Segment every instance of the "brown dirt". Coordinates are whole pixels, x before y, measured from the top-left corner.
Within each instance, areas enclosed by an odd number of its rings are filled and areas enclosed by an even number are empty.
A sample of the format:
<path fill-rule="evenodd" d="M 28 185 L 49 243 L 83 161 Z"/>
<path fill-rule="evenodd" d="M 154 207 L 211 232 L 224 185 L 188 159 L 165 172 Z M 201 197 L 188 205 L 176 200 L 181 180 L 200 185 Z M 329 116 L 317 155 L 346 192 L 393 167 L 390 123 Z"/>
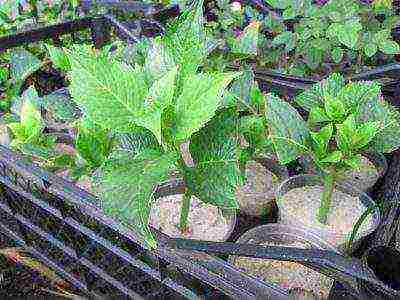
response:
<path fill-rule="evenodd" d="M 333 280 L 323 275 L 300 264 L 291 262 L 262 259 L 255 258 L 235 257 L 233 260 L 234 265 L 243 270 L 249 274 L 257 277 L 268 282 L 276 284 L 286 289 L 290 289 L 301 288 L 307 291 L 311 291 L 321 299 L 327 299 L 329 294 L 330 289 L 333 283 Z M 271 242 L 260 244 L 266 246 L 278 246 L 295 247 L 307 249 L 312 248 L 311 244 L 304 242 L 297 241 L 291 244 L 283 243 L 277 243 Z M 252 243 L 251 239 L 248 243 Z"/>
<path fill-rule="evenodd" d="M 160 198 L 153 204 L 150 214 L 150 224 L 154 227 L 160 230 L 171 237 L 182 237 L 194 239 L 214 241 L 223 241 L 227 239 L 232 227 L 233 217 L 227 218 L 223 215 L 220 209 L 214 206 L 203 203 L 195 197 L 193 196 L 191 200 L 191 205 L 189 215 L 188 224 L 189 230 L 183 235 L 178 228 L 181 206 L 183 195 L 180 194 Z"/>
<path fill-rule="evenodd" d="M 246 166 L 246 181 L 245 185 L 239 188 L 236 194 L 240 207 L 241 211 L 249 215 L 258 216 L 266 214 L 268 210 L 272 209 L 271 203 L 275 198 L 276 191 L 281 182 L 278 176 L 272 173 L 261 164 L 254 161 L 249 161 Z"/>
<path fill-rule="evenodd" d="M 354 225 L 365 209 L 358 197 L 354 197 L 348 194 L 342 192 L 335 189 L 333 193 L 332 202 L 326 225 L 318 221 L 316 217 L 320 202 L 323 190 L 323 186 L 307 186 L 300 188 L 295 188 L 286 193 L 279 202 L 279 207 L 282 224 L 301 225 L 307 228 L 327 230 L 334 232 L 336 236 L 324 236 L 330 243 L 336 247 L 346 242 L 352 231 Z M 373 226 L 372 217 L 369 215 L 362 225 L 358 232 L 358 237 L 362 236 L 362 233 L 366 231 Z"/>

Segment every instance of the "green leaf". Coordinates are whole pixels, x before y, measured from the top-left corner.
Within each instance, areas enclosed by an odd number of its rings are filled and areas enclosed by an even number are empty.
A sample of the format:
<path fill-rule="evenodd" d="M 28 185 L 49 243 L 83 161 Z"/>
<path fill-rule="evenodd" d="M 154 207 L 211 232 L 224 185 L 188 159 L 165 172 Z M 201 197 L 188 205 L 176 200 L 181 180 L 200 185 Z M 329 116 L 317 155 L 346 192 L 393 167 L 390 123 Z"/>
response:
<path fill-rule="evenodd" d="M 354 138 L 354 144 L 353 148 L 358 149 L 360 149 L 364 147 L 371 142 L 379 131 L 380 127 L 380 122 L 366 122 L 368 123 L 361 124 L 361 125 L 357 130 L 357 132 Z"/>
<path fill-rule="evenodd" d="M 52 61 L 54 66 L 59 69 L 66 72 L 70 70 L 72 68 L 71 67 L 68 56 L 63 50 L 63 49 L 58 48 L 48 44 L 45 44 L 51 60 Z"/>
<path fill-rule="evenodd" d="M 235 97 L 238 101 L 232 102 L 236 107 L 239 100 L 240 108 L 246 111 L 251 104 L 251 88 L 255 81 L 254 78 L 254 72 L 250 69 L 245 69 L 241 74 L 241 75 L 234 79 L 229 89 L 230 94 Z"/>
<path fill-rule="evenodd" d="M 327 115 L 324 109 L 320 107 L 313 107 L 310 112 L 308 117 L 308 121 L 312 124 L 314 124 L 326 122 L 330 120 L 330 119 Z"/>
<path fill-rule="evenodd" d="M 176 141 L 184 141 L 190 138 L 191 135 L 198 130 L 213 117 L 217 109 L 221 103 L 223 93 L 227 86 L 240 73 L 224 73 L 213 75 L 205 74 L 198 74 L 190 76 L 184 83 L 181 95 L 178 97 L 175 110 L 176 115 L 175 122 L 175 131 L 174 135 Z"/>
<path fill-rule="evenodd" d="M 80 113 L 79 109 L 76 105 L 72 100 L 69 94 L 66 89 L 55 90 L 52 94 L 45 95 L 41 98 L 37 99 L 40 106 L 50 112 L 57 121 L 67 122 L 71 122 L 78 119 Z"/>
<path fill-rule="evenodd" d="M 332 49 L 331 54 L 333 61 L 338 64 L 339 63 L 341 62 L 344 54 L 343 48 L 342 50 L 340 47 L 336 47 Z"/>
<path fill-rule="evenodd" d="M 240 132 L 252 148 L 257 148 L 261 150 L 266 150 L 270 142 L 267 135 L 267 130 L 266 125 L 265 118 L 258 116 L 245 116 L 240 119 L 240 129 L 239 127 Z"/>
<path fill-rule="evenodd" d="M 152 40 L 152 42 L 149 47 L 146 58 L 145 63 L 145 69 L 153 79 L 157 79 L 161 77 L 172 68 L 175 66 L 174 60 L 171 54 L 169 49 L 165 47 L 163 43 L 157 38 Z"/>
<path fill-rule="evenodd" d="M 333 98 L 328 96 L 327 98 L 326 96 L 325 107 L 325 111 L 327 116 L 332 120 L 338 121 L 342 121 L 346 114 L 346 109 L 344 103 L 338 98 Z"/>
<path fill-rule="evenodd" d="M 294 34 L 292 32 L 288 31 L 284 31 L 276 36 L 274 38 L 272 41 L 272 45 L 275 46 L 286 45 L 292 39 Z"/>
<path fill-rule="evenodd" d="M 351 82 L 344 86 L 338 95 L 338 99 L 341 99 L 344 104 L 349 111 L 353 111 L 357 109 L 359 105 L 363 105 L 367 101 L 377 102 L 379 98 L 381 90 L 381 87 L 379 83 L 375 81 L 368 82 L 360 81 L 355 82 Z"/>
<path fill-rule="evenodd" d="M 336 73 L 334 73 L 327 78 L 312 86 L 311 88 L 300 94 L 295 98 L 295 102 L 300 106 L 307 111 L 309 111 L 315 107 L 319 107 L 323 108 L 325 104 L 325 98 L 328 96 L 335 98 L 339 93 L 345 85 L 345 80 L 343 76 Z"/>
<path fill-rule="evenodd" d="M 347 118 L 341 125 L 337 125 L 337 135 L 336 137 L 338 146 L 341 151 L 346 154 L 350 153 L 353 143 L 353 139 L 356 134 L 357 130 L 357 127 L 355 118 L 354 114 L 350 114 Z"/>
<path fill-rule="evenodd" d="M 372 41 L 370 42 L 365 44 L 363 50 L 364 48 L 364 52 L 367 57 L 371 57 L 377 53 L 378 49 L 377 45 L 373 42 Z"/>
<path fill-rule="evenodd" d="M 360 22 L 357 20 L 350 20 L 343 23 L 345 24 L 340 24 L 337 28 L 337 32 L 339 41 L 344 45 L 351 49 L 355 49 L 359 36 L 359 32 L 362 30 L 362 26 Z"/>
<path fill-rule="evenodd" d="M 284 19 L 285 20 L 289 20 L 295 18 L 297 14 L 296 9 L 295 11 L 294 7 L 290 6 L 284 10 L 282 14 L 282 16 Z"/>
<path fill-rule="evenodd" d="M 357 155 L 353 155 L 343 160 L 344 163 L 348 166 L 354 170 L 355 170 L 359 169 L 362 163 L 362 155 L 360 154 L 355 154 Z"/>
<path fill-rule="evenodd" d="M 326 153 L 328 149 L 329 143 L 332 136 L 333 130 L 333 125 L 330 123 L 322 128 L 319 132 L 310 132 L 314 145 L 313 149 L 314 149 L 318 157 L 323 157 Z"/>
<path fill-rule="evenodd" d="M 195 7 L 189 9 L 169 27 L 167 33 L 163 39 L 164 44 L 168 47 L 171 54 L 175 61 L 175 64 L 180 66 L 179 75 L 179 82 L 185 82 L 187 77 L 195 74 L 198 68 L 207 55 L 205 43 L 206 41 L 203 20 L 203 0 L 195 1 Z"/>
<path fill-rule="evenodd" d="M 141 153 L 146 150 L 152 149 L 153 150 L 162 151 L 162 149 L 158 143 L 154 135 L 146 128 L 137 126 L 133 126 L 129 131 L 129 133 L 123 133 L 118 135 L 119 145 L 118 145 L 121 150 L 127 151 L 131 153 L 133 157 Z"/>
<path fill-rule="evenodd" d="M 30 53 L 25 50 L 14 50 L 11 54 L 10 61 L 10 67 L 11 75 L 12 79 L 16 85 L 21 85 L 28 77 L 41 68 L 42 62 L 37 58 Z"/>
<path fill-rule="evenodd" d="M 342 159 L 343 155 L 341 151 L 335 151 L 331 153 L 319 162 L 323 163 L 339 163 Z"/>
<path fill-rule="evenodd" d="M 107 215 L 118 220 L 134 230 L 146 247 L 152 248 L 156 248 L 156 242 L 148 226 L 149 215 L 152 201 L 154 201 L 154 193 L 156 186 L 164 181 L 168 180 L 170 173 L 174 170 L 175 166 L 176 157 L 168 154 L 162 154 L 157 151 L 145 151 L 133 158 L 129 152 L 118 151 L 111 154 L 111 156 L 99 170 L 98 174 L 94 179 L 93 191 L 101 200 L 102 208 Z"/>
<path fill-rule="evenodd" d="M 161 116 L 163 111 L 168 105 L 172 104 L 172 102 L 175 90 L 175 81 L 177 74 L 177 67 L 174 67 L 166 73 L 158 80 L 154 82 L 150 88 L 144 104 L 145 109 L 148 108 L 144 116 L 136 119 L 135 123 L 148 129 L 153 132 L 157 139 L 160 144 L 162 144 L 161 135 Z"/>
<path fill-rule="evenodd" d="M 100 167 L 110 153 L 112 148 L 112 140 L 108 131 L 93 123 L 89 119 L 85 119 L 80 123 L 78 128 L 78 132 L 75 141 L 75 147 L 80 156 L 84 158 L 90 165 L 91 167 L 96 168 Z"/>
<path fill-rule="evenodd" d="M 266 116 L 269 130 L 274 147 L 280 162 L 284 164 L 292 161 L 298 157 L 307 150 L 310 142 L 310 136 L 309 131 L 305 122 L 294 108 L 287 103 L 272 94 L 268 94 L 266 98 L 267 103 Z"/>
<path fill-rule="evenodd" d="M 31 101 L 38 97 L 35 88 L 29 88 L 25 94 L 26 95 L 24 101 L 22 105 L 20 117 L 21 119 L 20 123 L 25 129 L 26 139 L 25 143 L 36 138 L 40 135 L 43 128 L 43 125 L 40 111 L 36 107 Z"/>
<path fill-rule="evenodd" d="M 254 21 L 255 22 L 250 22 L 250 24 L 246 26 L 241 34 L 235 41 L 231 50 L 233 54 L 234 53 L 252 55 L 257 55 L 258 49 L 259 32 L 260 22 Z"/>
<path fill-rule="evenodd" d="M 190 152 L 195 164 L 195 168 L 187 171 L 186 177 L 186 181 L 190 190 L 203 201 L 224 208 L 238 208 L 238 206 L 235 195 L 240 182 L 240 174 L 237 155 L 239 130 L 238 118 L 233 110 L 229 110 L 219 114 L 214 118 L 203 128 L 198 132 L 193 135 L 190 144 Z"/>
<path fill-rule="evenodd" d="M 378 45 L 379 49 L 384 53 L 390 55 L 392 55 L 400 53 L 400 47 L 398 43 L 394 41 L 390 40 L 385 40 Z"/>

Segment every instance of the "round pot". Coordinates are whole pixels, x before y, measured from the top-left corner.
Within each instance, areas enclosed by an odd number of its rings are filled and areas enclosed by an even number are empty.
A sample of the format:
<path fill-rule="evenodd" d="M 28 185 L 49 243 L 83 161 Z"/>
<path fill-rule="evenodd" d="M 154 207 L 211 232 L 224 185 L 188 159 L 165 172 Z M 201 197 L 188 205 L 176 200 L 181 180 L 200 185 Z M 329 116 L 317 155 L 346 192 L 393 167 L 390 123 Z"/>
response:
<path fill-rule="evenodd" d="M 327 224 L 323 224 L 318 221 L 316 216 L 319 207 L 323 189 L 323 183 L 321 177 L 316 175 L 299 175 L 290 178 L 281 184 L 277 193 L 277 203 L 279 210 L 278 222 L 282 224 L 292 225 L 306 229 L 314 234 L 318 235 L 331 244 L 340 252 L 344 252 L 347 247 L 347 243 L 353 230 L 353 227 L 359 218 L 368 207 L 376 206 L 374 201 L 365 193 L 345 183 L 336 183 L 334 191 L 331 206 L 328 217 Z M 354 240 L 357 245 L 361 238 L 369 234 L 375 230 L 379 224 L 380 220 L 380 213 L 377 207 L 362 224 Z"/>
<path fill-rule="evenodd" d="M 369 192 L 377 181 L 380 178 L 384 176 L 387 170 L 387 161 L 384 155 L 377 153 L 368 152 L 364 152 L 362 155 L 364 159 L 363 161 L 363 165 L 360 171 L 348 171 L 346 174 L 346 179 L 342 181 L 349 184 L 362 191 Z M 310 156 L 306 157 L 302 157 L 298 160 L 303 169 L 305 173 L 310 174 L 317 174 L 318 172 Z M 370 163 L 374 167 L 371 169 Z"/>
<path fill-rule="evenodd" d="M 289 177 L 286 167 L 279 164 L 276 159 L 258 157 L 253 160 L 248 162 L 246 166 L 246 174 L 247 180 L 244 186 L 238 188 L 236 195 L 237 197 L 241 212 L 250 216 L 272 216 L 275 209 L 274 203 L 276 192 L 280 184 Z"/>
<path fill-rule="evenodd" d="M 333 280 L 325 276 L 298 263 L 268 260 L 264 259 L 230 256 L 228 261 L 236 267 L 245 271 L 249 274 L 260 278 L 270 283 L 274 283 L 287 290 L 289 294 L 292 291 L 300 289 L 313 293 L 320 299 L 325 299 L 329 295 L 329 291 L 333 283 Z M 303 229 L 291 226 L 278 224 L 269 224 L 256 227 L 248 231 L 238 239 L 237 243 L 247 244 L 268 245 L 276 245 L 288 247 L 310 248 L 335 251 L 334 247 L 322 239 L 318 236 Z"/>
<path fill-rule="evenodd" d="M 172 180 L 159 186 L 156 192 L 156 199 L 152 206 L 150 216 L 150 225 L 168 235 L 172 237 L 178 237 L 203 240 L 216 241 L 226 241 L 230 236 L 236 224 L 236 210 L 224 210 L 208 204 L 203 203 L 194 196 L 191 200 L 191 207 L 189 213 L 188 232 L 183 235 L 177 227 L 179 220 L 181 206 L 181 202 L 185 188 L 184 182 L 179 179 L 176 180 Z M 218 229 L 223 229 L 222 225 L 226 230 L 219 231 Z"/>

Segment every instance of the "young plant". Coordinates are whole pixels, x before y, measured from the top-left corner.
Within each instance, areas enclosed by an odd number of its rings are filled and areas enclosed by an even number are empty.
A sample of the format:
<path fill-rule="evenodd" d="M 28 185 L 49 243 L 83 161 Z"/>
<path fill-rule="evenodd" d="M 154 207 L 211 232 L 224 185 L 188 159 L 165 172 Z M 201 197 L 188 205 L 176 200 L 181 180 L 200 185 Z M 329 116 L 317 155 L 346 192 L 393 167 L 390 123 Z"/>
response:
<path fill-rule="evenodd" d="M 359 168 L 361 163 L 361 155 L 365 150 L 380 153 L 388 153 L 400 147 L 400 134 L 399 113 L 389 104 L 382 99 L 379 83 L 373 82 L 351 82 L 345 85 L 345 79 L 340 75 L 334 74 L 295 98 L 295 103 L 308 112 L 308 118 L 306 123 L 293 107 L 272 94 L 267 94 L 267 110 L 266 115 L 271 139 L 279 160 L 283 163 L 288 163 L 303 155 L 310 155 L 322 173 L 324 184 L 324 189 L 317 217 L 321 223 L 325 223 L 329 212 L 333 190 L 336 181 L 342 177 L 345 171 Z"/>
<path fill-rule="evenodd" d="M 399 23 L 400 19 L 394 12 L 390 0 L 386 6 L 381 0 L 379 6 L 377 0 L 372 4 L 364 4 L 357 0 L 331 0 L 322 5 L 313 4 L 313 0 L 297 1 L 274 1 L 269 1 L 273 7 L 283 10 L 282 18 L 271 18 L 269 26 L 274 31 L 274 36 L 269 46 L 281 59 L 265 57 L 269 61 L 268 65 L 275 65 L 274 61 L 285 61 L 285 64 L 278 65 L 278 69 L 298 75 L 305 75 L 314 74 L 327 67 L 335 69 L 341 68 L 341 63 L 348 61 L 353 63 L 354 67 L 370 64 L 377 53 L 385 54 L 388 60 L 400 52 L 400 46 L 391 38 L 391 30 Z M 286 26 L 284 21 L 295 21 L 293 29 Z"/>
<path fill-rule="evenodd" d="M 148 51 L 144 64 L 129 65 L 102 51 L 97 52 L 86 46 L 77 47 L 68 54 L 71 65 L 71 81 L 70 90 L 73 98 L 88 119 L 98 126 L 120 138 L 120 143 L 112 149 L 111 153 L 98 170 L 94 179 L 94 192 L 100 196 L 104 211 L 129 226 L 133 226 L 139 238 L 149 247 L 156 247 L 156 242 L 149 229 L 148 224 L 150 209 L 154 201 L 156 187 L 161 183 L 168 180 L 171 173 L 179 171 L 187 185 L 182 205 L 180 229 L 185 232 L 187 225 L 187 219 L 191 196 L 194 195 L 203 201 L 227 209 L 234 209 L 238 207 L 235 197 L 235 192 L 240 180 L 236 148 L 237 117 L 234 110 L 221 110 L 222 97 L 227 86 L 239 74 L 235 73 L 209 73 L 199 72 L 199 68 L 207 54 L 203 26 L 202 1 L 194 9 L 184 14 L 186 18 L 171 26 L 165 36 L 154 40 Z M 187 165 L 181 152 L 182 145 L 190 141 L 190 154 L 195 162 L 195 167 Z"/>

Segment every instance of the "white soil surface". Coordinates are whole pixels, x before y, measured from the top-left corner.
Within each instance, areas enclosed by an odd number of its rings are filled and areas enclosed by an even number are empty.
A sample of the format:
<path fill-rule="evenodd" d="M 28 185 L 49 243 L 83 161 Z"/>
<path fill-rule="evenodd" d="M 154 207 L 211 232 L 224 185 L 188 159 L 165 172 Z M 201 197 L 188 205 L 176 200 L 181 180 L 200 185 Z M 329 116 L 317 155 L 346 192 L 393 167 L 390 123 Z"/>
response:
<path fill-rule="evenodd" d="M 287 290 L 299 288 L 310 291 L 320 299 L 328 299 L 329 292 L 333 284 L 333 279 L 321 274 L 298 263 L 255 258 L 239 257 L 234 257 L 232 261 L 234 265 L 249 274 L 257 277 L 267 282 L 274 283 Z M 312 248 L 310 243 L 297 241 L 289 244 L 285 243 L 277 243 L 273 242 L 263 243 L 260 245 L 267 246 L 277 246 L 294 247 L 306 249 Z M 255 241 L 250 240 L 249 243 L 255 243 Z"/>
<path fill-rule="evenodd" d="M 338 246 L 346 242 L 352 231 L 355 224 L 366 208 L 363 205 L 358 198 L 334 189 L 332 197 L 331 207 L 327 219 L 327 224 L 323 224 L 318 221 L 316 216 L 318 211 L 323 190 L 323 186 L 308 186 L 300 188 L 295 188 L 286 193 L 279 202 L 279 207 L 281 219 L 281 223 L 295 225 L 301 225 L 307 228 L 328 230 L 335 233 L 335 236 L 324 236 L 324 238 L 334 246 Z M 357 237 L 361 237 L 363 233 L 373 226 L 372 216 L 370 214 L 364 221 L 358 231 Z"/>
<path fill-rule="evenodd" d="M 268 210 L 272 209 L 272 202 L 275 198 L 275 195 L 281 181 L 278 176 L 270 171 L 261 164 L 254 161 L 249 161 L 246 166 L 246 182 L 243 186 L 238 188 L 236 194 L 241 210 L 242 211 L 249 215 L 258 216 L 263 215 L 268 212 Z"/>
<path fill-rule="evenodd" d="M 230 233 L 232 227 L 233 217 L 227 218 L 223 215 L 220 209 L 215 206 L 203 203 L 192 195 L 188 221 L 188 231 L 182 234 L 178 227 L 183 196 L 183 194 L 177 194 L 159 198 L 152 206 L 150 214 L 150 224 L 164 233 L 172 237 L 183 237 L 191 239 L 195 239 L 213 241 L 225 241 Z"/>

